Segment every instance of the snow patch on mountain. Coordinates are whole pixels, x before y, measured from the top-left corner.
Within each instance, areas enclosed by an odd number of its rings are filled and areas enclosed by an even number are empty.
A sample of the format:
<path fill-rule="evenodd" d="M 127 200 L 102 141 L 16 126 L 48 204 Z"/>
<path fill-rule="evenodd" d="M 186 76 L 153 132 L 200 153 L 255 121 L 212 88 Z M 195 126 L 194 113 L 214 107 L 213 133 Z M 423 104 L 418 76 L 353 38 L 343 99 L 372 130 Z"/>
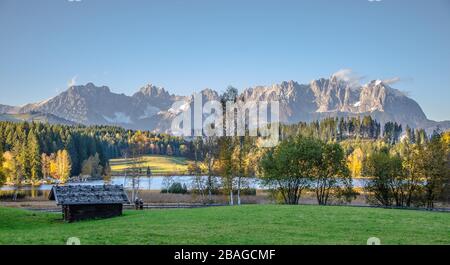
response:
<path fill-rule="evenodd" d="M 148 107 L 144 110 L 144 114 L 140 116 L 139 115 L 139 119 L 143 119 L 150 118 L 155 115 L 159 113 L 161 110 L 159 108 L 152 106 L 146 106 Z"/>

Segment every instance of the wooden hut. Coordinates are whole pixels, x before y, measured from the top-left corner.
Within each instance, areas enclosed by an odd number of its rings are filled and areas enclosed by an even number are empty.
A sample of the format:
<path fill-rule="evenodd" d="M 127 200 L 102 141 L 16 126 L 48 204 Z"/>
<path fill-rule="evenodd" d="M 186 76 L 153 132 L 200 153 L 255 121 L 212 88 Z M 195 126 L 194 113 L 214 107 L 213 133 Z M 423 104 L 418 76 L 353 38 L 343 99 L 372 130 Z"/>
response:
<path fill-rule="evenodd" d="M 81 220 L 97 218 L 106 218 L 118 216 L 122 215 L 123 204 L 129 202 L 126 192 L 124 190 L 123 186 L 119 185 L 70 185 L 66 186 L 53 186 L 49 195 L 49 200 L 55 200 L 57 204 L 62 206 L 63 220 L 70 222 Z"/>

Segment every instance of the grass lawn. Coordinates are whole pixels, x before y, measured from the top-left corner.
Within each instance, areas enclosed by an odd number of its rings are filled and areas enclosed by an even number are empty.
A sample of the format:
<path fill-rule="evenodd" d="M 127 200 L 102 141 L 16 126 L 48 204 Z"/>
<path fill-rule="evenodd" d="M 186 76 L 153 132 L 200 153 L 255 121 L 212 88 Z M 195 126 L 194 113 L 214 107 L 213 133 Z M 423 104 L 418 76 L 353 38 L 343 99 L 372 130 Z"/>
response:
<path fill-rule="evenodd" d="M 138 161 L 137 166 L 141 168 L 145 172 L 148 166 L 150 167 L 153 175 L 163 174 L 178 174 L 182 175 L 187 173 L 187 168 L 188 162 L 187 158 L 158 155 L 148 155 L 146 156 L 142 156 Z M 111 159 L 110 161 L 111 169 L 114 174 L 118 174 L 122 173 L 126 169 L 134 165 L 132 159 Z"/>
<path fill-rule="evenodd" d="M 191 209 L 153 210 L 138 211 L 127 210 L 123 216 L 111 219 L 84 221 L 76 223 L 63 223 L 60 214 L 52 213 L 31 212 L 26 210 L 0 207 L 0 244 L 64 244 L 69 237 L 79 237 L 82 244 L 225 244 L 229 245 L 240 244 L 366 244 L 368 237 L 379 237 L 382 244 L 450 244 L 450 213 L 445 213 L 418 211 L 349 207 L 261 205 Z"/>

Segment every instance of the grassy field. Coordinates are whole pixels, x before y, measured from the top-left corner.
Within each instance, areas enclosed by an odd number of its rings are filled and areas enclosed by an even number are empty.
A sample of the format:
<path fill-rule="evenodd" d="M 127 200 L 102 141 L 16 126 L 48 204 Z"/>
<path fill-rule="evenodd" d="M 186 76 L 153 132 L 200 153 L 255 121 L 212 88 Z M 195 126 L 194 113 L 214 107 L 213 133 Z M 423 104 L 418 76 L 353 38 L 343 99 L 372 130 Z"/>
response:
<path fill-rule="evenodd" d="M 176 174 L 183 175 L 187 173 L 187 169 L 188 161 L 186 158 L 178 157 L 167 156 L 157 155 L 147 155 L 139 158 L 137 165 L 139 167 L 145 172 L 148 166 L 150 167 L 153 175 L 157 175 Z M 113 174 L 120 174 L 124 172 L 127 168 L 131 167 L 135 167 L 134 161 L 130 159 L 111 159 L 110 163 Z"/>
<path fill-rule="evenodd" d="M 84 221 L 76 223 L 63 223 L 60 214 L 52 213 L 32 212 L 26 210 L 0 207 L 0 244 L 64 244 L 69 237 L 79 237 L 82 244 L 230 244 L 365 244 L 369 237 L 379 237 L 382 244 L 450 244 L 450 214 L 433 212 L 350 207 L 296 206 L 272 205 L 250 205 L 237 207 L 221 207 L 194 209 L 153 210 L 139 211 L 127 210 L 123 216 L 111 219 Z"/>

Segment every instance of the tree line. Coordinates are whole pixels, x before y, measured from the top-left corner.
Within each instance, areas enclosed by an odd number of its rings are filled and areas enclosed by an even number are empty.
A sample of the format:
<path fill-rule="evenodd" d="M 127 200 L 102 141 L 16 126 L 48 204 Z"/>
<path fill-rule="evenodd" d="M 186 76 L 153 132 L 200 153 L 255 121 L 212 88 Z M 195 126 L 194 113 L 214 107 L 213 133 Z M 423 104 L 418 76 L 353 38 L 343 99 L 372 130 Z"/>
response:
<path fill-rule="evenodd" d="M 382 140 L 390 144 L 395 144 L 399 142 L 404 131 L 402 125 L 395 122 L 387 122 L 383 125 L 381 124 L 370 116 L 366 116 L 360 117 L 354 117 L 326 118 L 319 121 L 315 121 L 310 123 L 302 122 L 295 124 L 286 125 L 282 124 L 280 132 L 282 140 L 292 136 L 299 135 L 316 138 L 326 141 L 342 141 L 352 139 L 365 139 Z M 423 143 L 428 137 L 424 129 L 413 129 L 406 125 L 405 132 L 406 135 L 410 141 Z"/>
<path fill-rule="evenodd" d="M 424 206 L 428 208 L 433 208 L 436 201 L 449 201 L 450 167 L 450 132 L 443 133 L 435 132 L 431 138 L 424 143 L 418 143 L 411 139 L 407 138 L 400 143 L 380 150 L 373 153 L 364 160 L 362 171 L 362 175 L 370 178 L 365 188 L 369 195 L 369 200 L 373 203 L 388 206 L 408 207 L 415 206 Z"/>
<path fill-rule="evenodd" d="M 284 139 L 274 148 L 261 148 L 256 137 L 199 137 L 194 139 L 195 161 L 189 164 L 189 172 L 194 176 L 192 181 L 194 192 L 200 195 L 205 203 L 212 202 L 212 194 L 228 194 L 230 204 L 240 204 L 242 191 L 249 190 L 249 180 L 259 179 L 263 185 L 269 189 L 276 200 L 288 204 L 298 204 L 301 197 L 305 192 L 313 192 L 319 205 L 324 205 L 339 202 L 351 202 L 359 192 L 363 192 L 367 198 L 367 202 L 374 205 L 405 207 L 421 207 L 434 208 L 437 201 L 448 202 L 450 185 L 450 132 L 436 132 L 423 142 L 414 142 L 406 136 L 395 145 L 381 140 L 324 141 L 314 137 L 298 135 Z M 362 188 L 356 189 L 353 185 L 353 178 L 365 177 L 365 183 Z"/>
<path fill-rule="evenodd" d="M 35 183 L 41 180 L 49 178 L 65 182 L 70 176 L 87 175 L 97 176 L 108 173 L 109 169 L 108 161 L 112 158 L 120 157 L 129 150 L 129 146 L 139 146 L 140 152 L 153 154 L 190 156 L 191 144 L 183 139 L 165 134 L 127 130 L 119 127 L 109 126 L 74 126 L 56 125 L 34 122 L 23 122 L 19 123 L 7 122 L 0 122 L 0 183 L 6 182 L 18 184 L 23 183 Z"/>

